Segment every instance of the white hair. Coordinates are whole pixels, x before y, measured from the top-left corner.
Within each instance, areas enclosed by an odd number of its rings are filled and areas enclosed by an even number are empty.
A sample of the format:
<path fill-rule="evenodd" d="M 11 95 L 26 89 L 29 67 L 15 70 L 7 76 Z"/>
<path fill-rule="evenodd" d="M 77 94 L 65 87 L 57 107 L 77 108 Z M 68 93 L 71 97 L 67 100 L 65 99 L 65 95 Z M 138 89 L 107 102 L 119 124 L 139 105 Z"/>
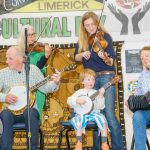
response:
<path fill-rule="evenodd" d="M 25 49 L 25 29 L 28 29 L 26 30 L 31 29 L 34 31 L 34 29 L 31 25 L 27 24 L 28 25 L 24 25 L 21 29 L 18 37 L 17 43 L 24 51 Z"/>
<path fill-rule="evenodd" d="M 19 46 L 17 45 L 15 45 L 10 47 L 9 46 L 8 50 L 12 50 L 16 52 L 16 55 L 24 57 L 25 53 L 23 49 Z"/>

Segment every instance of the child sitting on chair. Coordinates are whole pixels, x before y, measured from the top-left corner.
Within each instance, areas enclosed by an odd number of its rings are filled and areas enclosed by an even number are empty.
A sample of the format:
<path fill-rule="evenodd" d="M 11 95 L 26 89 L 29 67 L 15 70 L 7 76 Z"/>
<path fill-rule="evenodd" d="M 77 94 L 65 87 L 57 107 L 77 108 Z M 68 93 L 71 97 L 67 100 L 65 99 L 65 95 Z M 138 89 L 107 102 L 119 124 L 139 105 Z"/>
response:
<path fill-rule="evenodd" d="M 99 134 L 101 131 L 102 141 L 102 150 L 109 150 L 109 147 L 107 143 L 107 133 L 108 127 L 107 122 L 104 115 L 100 113 L 100 110 L 104 109 L 105 105 L 105 101 L 104 96 L 105 90 L 104 88 L 100 88 L 98 92 L 94 89 L 93 89 L 95 82 L 96 74 L 93 70 L 89 69 L 85 69 L 84 71 L 80 73 L 80 81 L 81 79 L 83 86 L 84 84 L 84 88 L 80 89 L 73 94 L 73 95 L 68 98 L 67 102 L 70 107 L 74 109 L 76 114 L 74 115 L 76 116 L 71 119 L 71 124 L 72 124 L 76 132 L 76 136 L 77 142 L 75 148 L 75 150 L 82 150 L 82 133 L 85 133 L 85 129 L 88 122 L 89 121 L 94 121 L 97 125 L 99 130 Z M 96 92 L 98 93 L 97 96 L 93 99 L 92 104 L 93 104 L 92 106 L 89 100 L 88 100 L 91 95 L 97 93 Z M 89 109 L 89 113 L 88 111 L 86 114 L 84 114 L 84 110 L 87 110 L 85 109 Z M 89 105 L 91 105 L 91 108 L 88 108 Z M 87 96 L 87 101 L 86 99 Z M 79 107 L 79 111 L 78 109 Z"/>

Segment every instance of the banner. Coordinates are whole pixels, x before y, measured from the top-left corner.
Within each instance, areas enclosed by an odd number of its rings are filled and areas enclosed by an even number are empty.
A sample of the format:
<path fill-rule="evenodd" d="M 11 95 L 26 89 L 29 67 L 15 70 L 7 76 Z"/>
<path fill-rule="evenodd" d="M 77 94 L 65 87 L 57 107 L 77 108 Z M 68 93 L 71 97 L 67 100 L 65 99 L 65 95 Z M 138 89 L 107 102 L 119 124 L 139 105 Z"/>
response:
<path fill-rule="evenodd" d="M 24 24 L 29 24 L 35 27 L 37 35 L 41 35 L 39 41 L 43 42 L 47 42 L 51 44 L 63 44 L 76 43 L 78 39 L 79 24 L 82 16 L 86 11 L 94 11 L 98 16 L 102 15 L 101 20 L 105 27 L 109 32 L 113 38 L 114 41 L 129 41 L 150 40 L 149 36 L 150 32 L 150 20 L 148 16 L 150 15 L 150 4 L 149 0 L 129 0 L 131 1 L 123 0 L 113 0 L 106 2 L 102 0 L 61 0 L 63 1 L 55 0 L 39 0 L 35 1 L 23 0 L 10 0 L 9 5 L 7 1 L 4 1 L 3 5 L 1 5 L 5 11 L 1 11 L 0 22 L 0 37 L 1 45 L 10 45 L 15 44 L 20 29 Z"/>

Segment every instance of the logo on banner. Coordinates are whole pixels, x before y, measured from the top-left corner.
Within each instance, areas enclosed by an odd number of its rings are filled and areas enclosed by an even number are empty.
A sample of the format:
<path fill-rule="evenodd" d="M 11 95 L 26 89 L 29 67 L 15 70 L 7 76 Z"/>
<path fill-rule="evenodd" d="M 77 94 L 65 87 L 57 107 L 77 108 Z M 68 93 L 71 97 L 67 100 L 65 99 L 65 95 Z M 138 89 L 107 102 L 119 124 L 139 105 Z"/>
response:
<path fill-rule="evenodd" d="M 7 1 L 9 0 L 3 0 L 5 1 L 1 1 L 0 4 L 0 15 L 7 13 L 8 13 L 22 7 L 27 5 L 28 4 L 32 3 L 34 0 L 11 0 Z"/>
<path fill-rule="evenodd" d="M 123 8 L 128 9 L 130 9 L 135 8 L 141 4 L 142 0 L 116 0 L 117 4 Z"/>
<path fill-rule="evenodd" d="M 132 16 L 133 17 L 129 17 L 129 14 L 126 14 L 124 10 L 121 10 L 118 6 L 118 8 L 114 5 L 116 4 L 110 3 L 108 4 L 108 8 L 109 8 L 111 12 L 121 24 L 122 25 L 120 33 L 120 35 L 128 35 L 129 31 L 128 25 L 129 27 L 129 22 L 133 23 L 132 24 L 133 34 L 141 34 L 141 32 L 139 24 L 143 19 L 146 13 L 149 11 L 150 7 L 150 1 L 148 2 L 146 2 L 142 5 L 144 6 L 139 6 L 142 8 L 138 8 L 138 10 L 135 10 L 135 11 Z M 123 8 L 127 9 L 131 9 L 136 7 L 140 5 L 143 2 L 140 0 L 116 0 L 116 3 Z"/>

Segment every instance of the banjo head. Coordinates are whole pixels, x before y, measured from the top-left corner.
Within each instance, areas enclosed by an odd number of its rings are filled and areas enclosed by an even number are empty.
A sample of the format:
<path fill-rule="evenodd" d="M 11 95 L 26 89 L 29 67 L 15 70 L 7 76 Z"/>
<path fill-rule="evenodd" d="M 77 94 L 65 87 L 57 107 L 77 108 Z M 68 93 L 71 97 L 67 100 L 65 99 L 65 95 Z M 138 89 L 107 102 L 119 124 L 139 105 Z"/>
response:
<path fill-rule="evenodd" d="M 5 107 L 11 111 L 16 115 L 24 114 L 23 113 L 23 112 L 27 107 L 27 96 L 26 87 L 24 86 L 16 86 L 12 88 L 11 89 L 8 93 L 12 94 L 16 96 L 18 97 L 16 98 L 18 98 L 16 103 L 14 104 L 5 104 Z M 30 97 L 30 107 L 32 107 L 35 101 L 35 96 L 34 94 L 30 92 L 29 99 Z"/>
<path fill-rule="evenodd" d="M 81 96 L 80 98 L 85 100 L 87 102 L 85 104 L 81 105 L 77 104 L 75 108 L 74 107 L 75 113 L 76 113 L 80 115 L 82 115 L 90 113 L 93 107 L 93 103 L 91 99 L 89 97 L 85 96 Z"/>

